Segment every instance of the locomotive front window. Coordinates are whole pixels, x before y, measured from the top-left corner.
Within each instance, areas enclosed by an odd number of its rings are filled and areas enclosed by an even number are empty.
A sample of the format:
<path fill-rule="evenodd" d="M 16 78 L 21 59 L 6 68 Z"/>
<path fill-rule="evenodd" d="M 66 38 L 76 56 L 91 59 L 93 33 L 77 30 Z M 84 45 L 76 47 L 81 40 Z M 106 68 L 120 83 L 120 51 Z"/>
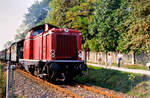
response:
<path fill-rule="evenodd" d="M 39 30 L 35 30 L 33 34 L 31 35 L 35 36 L 45 31 L 42 29 Z"/>

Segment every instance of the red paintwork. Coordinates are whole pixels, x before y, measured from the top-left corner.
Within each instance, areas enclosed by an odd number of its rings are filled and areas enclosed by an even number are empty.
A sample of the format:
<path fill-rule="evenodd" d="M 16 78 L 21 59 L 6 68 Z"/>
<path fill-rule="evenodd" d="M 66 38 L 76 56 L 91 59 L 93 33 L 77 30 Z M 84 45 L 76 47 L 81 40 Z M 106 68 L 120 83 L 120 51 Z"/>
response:
<path fill-rule="evenodd" d="M 31 36 L 33 32 L 34 31 L 30 31 L 27 35 L 24 42 L 24 51 L 23 55 L 24 57 L 22 58 L 29 59 L 33 59 L 33 39 L 32 41 L 33 37 Z"/>
<path fill-rule="evenodd" d="M 48 27 L 48 31 L 45 30 L 45 28 L 46 24 L 43 29 L 45 31 L 35 36 L 33 36 L 34 30 L 35 30 L 34 28 L 29 32 L 28 36 L 26 36 L 24 43 L 24 59 L 42 60 L 80 60 L 82 59 L 78 57 L 78 51 L 81 50 L 81 33 L 77 30 L 73 29 L 69 29 L 68 33 L 67 31 L 66 33 L 64 29 L 61 29 Z M 51 50 L 55 50 L 55 57 L 51 57 L 51 53 L 50 52 Z M 42 28 L 41 26 L 40 28 Z M 37 27 L 36 29 L 38 29 Z"/>

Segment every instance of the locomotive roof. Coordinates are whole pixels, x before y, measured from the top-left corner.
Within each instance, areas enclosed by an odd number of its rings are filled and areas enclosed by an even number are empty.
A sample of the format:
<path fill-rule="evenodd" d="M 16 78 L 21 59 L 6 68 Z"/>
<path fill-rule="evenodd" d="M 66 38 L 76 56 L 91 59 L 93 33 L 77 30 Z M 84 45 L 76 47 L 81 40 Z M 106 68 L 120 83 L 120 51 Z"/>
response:
<path fill-rule="evenodd" d="M 41 25 L 39 25 L 34 27 L 28 30 L 30 31 L 34 29 L 45 27 L 45 24 Z M 46 24 L 50 27 L 53 28 L 58 28 L 58 27 L 50 24 Z"/>

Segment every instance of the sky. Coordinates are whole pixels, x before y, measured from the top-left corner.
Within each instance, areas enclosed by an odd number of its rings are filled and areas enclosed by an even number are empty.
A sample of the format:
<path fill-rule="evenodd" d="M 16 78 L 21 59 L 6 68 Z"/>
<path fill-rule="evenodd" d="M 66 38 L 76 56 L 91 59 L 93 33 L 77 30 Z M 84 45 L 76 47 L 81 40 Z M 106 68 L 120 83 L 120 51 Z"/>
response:
<path fill-rule="evenodd" d="M 24 18 L 24 14 L 27 13 L 27 8 L 28 8 L 36 1 L 42 1 L 40 0 L 0 0 L 0 49 L 1 51 L 4 47 L 4 44 L 8 41 L 14 40 L 14 35 L 16 34 L 16 30 L 21 24 Z"/>

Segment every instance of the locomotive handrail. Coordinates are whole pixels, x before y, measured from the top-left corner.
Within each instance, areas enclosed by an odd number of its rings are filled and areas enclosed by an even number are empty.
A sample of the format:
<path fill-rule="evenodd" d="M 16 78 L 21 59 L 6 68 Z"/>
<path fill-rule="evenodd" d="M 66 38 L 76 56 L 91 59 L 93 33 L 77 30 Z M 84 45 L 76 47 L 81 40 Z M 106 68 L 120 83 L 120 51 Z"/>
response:
<path fill-rule="evenodd" d="M 44 62 L 76 62 L 81 63 L 79 62 L 83 63 L 85 61 L 83 60 L 37 60 L 25 59 L 19 59 L 19 61 L 31 61 Z"/>

